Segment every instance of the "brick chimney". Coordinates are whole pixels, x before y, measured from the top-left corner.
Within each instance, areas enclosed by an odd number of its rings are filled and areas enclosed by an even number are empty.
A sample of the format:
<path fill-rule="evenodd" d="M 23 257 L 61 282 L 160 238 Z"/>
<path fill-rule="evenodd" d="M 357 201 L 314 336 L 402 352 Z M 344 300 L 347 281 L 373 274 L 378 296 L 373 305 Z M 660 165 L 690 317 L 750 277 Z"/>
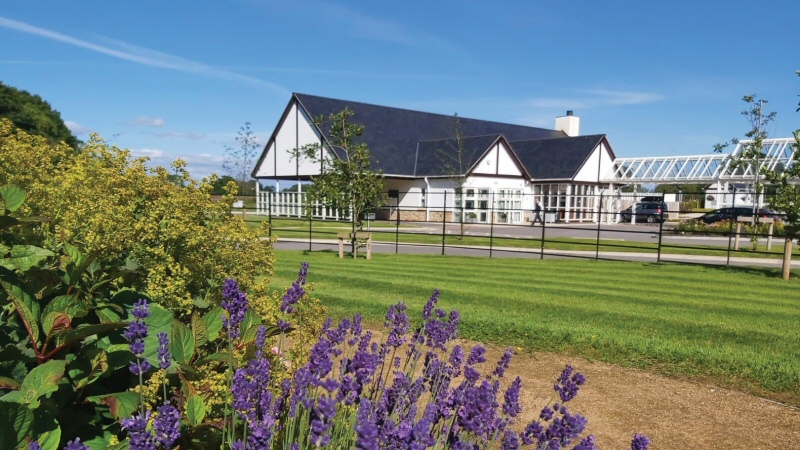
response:
<path fill-rule="evenodd" d="M 562 131 L 570 137 L 574 137 L 579 135 L 580 120 L 579 117 L 573 115 L 573 110 L 568 110 L 565 116 L 558 117 L 556 118 L 555 131 Z"/>

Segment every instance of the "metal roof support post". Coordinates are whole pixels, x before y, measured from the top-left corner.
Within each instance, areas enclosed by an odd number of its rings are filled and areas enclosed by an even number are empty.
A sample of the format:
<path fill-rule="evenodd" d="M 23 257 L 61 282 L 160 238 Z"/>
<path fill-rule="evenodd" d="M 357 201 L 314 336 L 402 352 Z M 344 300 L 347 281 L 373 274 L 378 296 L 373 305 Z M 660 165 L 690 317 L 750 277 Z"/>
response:
<path fill-rule="evenodd" d="M 567 184 L 567 188 L 565 198 L 566 199 L 565 206 L 565 219 L 566 223 L 569 223 L 570 217 L 570 207 L 572 199 L 573 186 L 570 182 L 570 184 Z"/>

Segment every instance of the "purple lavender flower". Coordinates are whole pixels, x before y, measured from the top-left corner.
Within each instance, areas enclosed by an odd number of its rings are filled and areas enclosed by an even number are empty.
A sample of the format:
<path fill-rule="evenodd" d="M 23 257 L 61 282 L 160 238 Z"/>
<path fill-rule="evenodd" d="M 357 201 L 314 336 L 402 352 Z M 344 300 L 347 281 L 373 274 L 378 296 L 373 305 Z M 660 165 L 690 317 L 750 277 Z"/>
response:
<path fill-rule="evenodd" d="M 131 313 L 136 319 L 129 323 L 123 335 L 129 342 L 130 350 L 135 356 L 134 361 L 131 361 L 129 369 L 132 374 L 139 376 L 151 370 L 152 366 L 147 360 L 141 359 L 145 349 L 144 339 L 148 336 L 147 325 L 142 321 L 149 316 L 149 306 L 146 299 L 139 299 L 135 304 Z"/>
<path fill-rule="evenodd" d="M 502 378 L 510 364 L 511 359 L 513 354 L 513 349 L 507 348 L 501 358 L 498 362 L 497 366 L 493 373 L 493 375 L 497 376 L 498 378 Z"/>
<path fill-rule="evenodd" d="M 486 361 L 485 354 L 486 350 L 482 345 L 477 345 L 471 349 L 469 356 L 467 360 L 467 365 L 471 366 L 482 363 Z"/>
<path fill-rule="evenodd" d="M 428 320 L 434 307 L 438 300 L 441 292 L 437 289 L 435 289 L 432 295 L 426 303 L 423 309 L 423 319 Z"/>
<path fill-rule="evenodd" d="M 277 322 L 277 328 L 283 332 L 287 332 L 288 331 L 290 327 L 290 323 L 286 321 L 279 319 Z"/>
<path fill-rule="evenodd" d="M 240 291 L 238 287 L 238 283 L 232 279 L 227 279 L 224 284 L 222 292 L 223 296 L 223 300 L 221 306 L 227 314 L 223 314 L 222 319 L 224 328 L 226 329 L 229 339 L 233 340 L 238 338 L 240 334 L 239 326 L 244 319 L 249 304 L 245 293 Z"/>
<path fill-rule="evenodd" d="M 595 440 L 594 435 L 590 435 L 580 441 L 581 442 L 572 449 L 574 450 L 598 450 Z"/>
<path fill-rule="evenodd" d="M 64 450 L 92 450 L 88 446 L 81 442 L 80 438 L 75 438 L 74 442 L 70 440 L 64 448 Z M 133 447 L 130 448 L 133 449 Z"/>
<path fill-rule="evenodd" d="M 260 325 L 258 329 L 255 341 L 255 358 L 263 358 L 263 348 L 265 344 L 266 340 L 266 334 L 267 330 L 265 325 Z"/>
<path fill-rule="evenodd" d="M 166 404 L 157 408 L 158 415 L 153 422 L 153 428 L 157 442 L 165 448 L 170 448 L 180 435 L 180 412 L 170 404 Z"/>
<path fill-rule="evenodd" d="M 29 443 L 28 450 L 43 450 L 38 442 L 39 441 L 33 441 Z"/>
<path fill-rule="evenodd" d="M 152 365 L 145 359 L 137 359 L 130 362 L 129 368 L 130 372 L 134 375 L 141 375 L 148 372 L 152 369 Z"/>
<path fill-rule="evenodd" d="M 378 450 L 378 426 L 372 421 L 371 404 L 368 399 L 362 399 L 358 407 L 355 427 L 356 437 L 356 448 L 360 450 Z"/>
<path fill-rule="evenodd" d="M 644 434 L 635 434 L 631 443 L 631 450 L 647 450 L 651 442 Z"/>
<path fill-rule="evenodd" d="M 554 386 L 554 390 L 559 393 L 562 402 L 566 402 L 574 398 L 578 394 L 579 386 L 585 384 L 585 377 L 580 373 L 573 374 L 574 369 L 571 365 L 567 365 L 559 377 L 556 384 Z"/>
<path fill-rule="evenodd" d="M 159 346 L 157 352 L 159 360 L 159 364 L 160 368 L 165 370 L 169 368 L 171 363 L 171 355 L 169 349 L 169 339 L 167 333 L 161 332 L 157 334 Z"/>
<path fill-rule="evenodd" d="M 305 294 L 303 287 L 306 282 L 307 272 L 309 266 L 307 262 L 303 262 L 299 271 L 297 279 L 287 291 L 282 300 L 281 311 L 286 314 L 290 314 L 294 312 L 294 306 Z"/>
<path fill-rule="evenodd" d="M 406 341 L 405 334 L 410 330 L 410 325 L 408 317 L 406 313 L 406 306 L 403 302 L 390 306 L 386 316 L 385 327 L 390 330 L 388 335 L 387 342 L 387 346 L 396 348 L 402 345 Z"/>
<path fill-rule="evenodd" d="M 335 397 L 330 397 L 323 395 L 318 398 L 316 407 L 312 411 L 310 427 L 310 442 L 316 446 L 324 446 L 330 443 L 331 438 L 330 433 L 330 429 L 332 425 L 336 410 L 336 406 L 337 402 Z"/>
<path fill-rule="evenodd" d="M 134 305 L 134 307 L 131 313 L 136 319 L 143 320 L 150 316 L 149 307 L 147 300 L 142 298 L 137 301 Z"/>
<path fill-rule="evenodd" d="M 127 419 L 121 420 L 121 427 L 127 431 L 129 436 L 131 450 L 156 450 L 157 446 L 156 438 L 149 432 L 146 429 L 150 416 L 150 411 L 146 411 L 144 415 L 135 415 Z"/>
<path fill-rule="evenodd" d="M 517 450 L 520 446 L 518 436 L 516 433 L 510 430 L 506 430 L 503 437 L 501 447 L 502 450 Z"/>
<path fill-rule="evenodd" d="M 516 378 L 510 387 L 506 391 L 504 395 L 504 403 L 502 409 L 504 413 L 511 417 L 516 417 L 521 411 L 521 407 L 519 403 L 519 396 L 521 388 L 521 381 L 520 377 L 516 377 Z"/>
<path fill-rule="evenodd" d="M 473 433 L 477 436 L 488 437 L 493 431 L 492 426 L 494 422 L 496 409 L 495 391 L 491 384 L 484 380 L 479 386 L 469 388 L 465 394 L 465 399 L 464 403 L 458 412 L 459 425 L 468 431 Z"/>

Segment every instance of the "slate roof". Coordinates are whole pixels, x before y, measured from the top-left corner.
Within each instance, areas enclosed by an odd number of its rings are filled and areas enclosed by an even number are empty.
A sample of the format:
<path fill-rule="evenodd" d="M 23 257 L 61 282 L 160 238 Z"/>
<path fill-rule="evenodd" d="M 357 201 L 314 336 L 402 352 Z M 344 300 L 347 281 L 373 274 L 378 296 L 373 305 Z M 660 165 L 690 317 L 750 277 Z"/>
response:
<path fill-rule="evenodd" d="M 532 179 L 543 179 L 568 180 L 574 177 L 599 143 L 606 138 L 603 134 L 554 139 L 515 141 L 509 143 L 522 163 L 527 169 Z"/>
<path fill-rule="evenodd" d="M 469 171 L 481 158 L 494 143 L 502 137 L 498 134 L 492 135 L 462 138 L 461 162 L 459 159 L 459 146 L 456 138 L 448 139 L 424 141 L 418 143 L 415 165 L 414 176 L 430 176 L 453 175 L 460 171 L 460 175 L 466 175 Z M 450 167 L 453 172 L 448 171 Z"/>
<path fill-rule="evenodd" d="M 423 112 L 338 99 L 296 93 L 292 95 L 312 118 L 338 113 L 347 108 L 355 112 L 350 121 L 365 126 L 364 140 L 386 175 L 421 176 L 423 172 L 431 174 L 437 170 L 418 164 L 415 169 L 417 144 L 425 141 L 453 139 L 455 135 L 455 124 L 453 116 Z M 553 130 L 459 117 L 463 136 L 478 137 L 503 135 L 509 141 L 562 138 L 566 137 L 565 133 Z M 329 127 L 321 130 L 329 142 Z M 423 156 L 426 162 L 435 162 L 426 152 Z"/>
<path fill-rule="evenodd" d="M 312 119 L 338 113 L 347 108 L 354 112 L 351 122 L 365 126 L 365 134 L 359 138 L 368 145 L 373 157 L 373 169 L 382 169 L 385 176 L 400 177 L 447 176 L 446 163 L 458 169 L 456 130 L 455 118 L 451 116 L 310 95 L 294 93 L 292 102 L 297 101 Z M 604 135 L 569 137 L 561 131 L 459 117 L 465 158 L 461 165 L 465 176 L 498 139 L 505 139 L 526 176 L 534 180 L 569 180 L 574 178 L 594 149 L 604 140 L 613 160 L 614 156 Z M 328 125 L 320 129 L 326 141 L 331 142 Z M 338 157 L 343 157 L 341 149 L 333 148 Z M 266 150 L 259 159 L 256 169 L 266 155 Z"/>

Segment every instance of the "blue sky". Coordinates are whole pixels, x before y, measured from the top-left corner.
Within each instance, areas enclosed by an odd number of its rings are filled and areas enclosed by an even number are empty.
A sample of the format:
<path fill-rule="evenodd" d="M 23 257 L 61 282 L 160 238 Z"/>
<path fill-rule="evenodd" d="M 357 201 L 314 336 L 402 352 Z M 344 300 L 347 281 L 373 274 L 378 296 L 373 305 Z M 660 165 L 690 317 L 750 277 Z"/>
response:
<path fill-rule="evenodd" d="M 246 120 L 262 142 L 269 137 L 293 91 L 466 117 L 553 128 L 555 117 L 572 109 L 581 119 L 581 134 L 606 133 L 618 157 L 708 154 L 716 143 L 742 136 L 747 129 L 741 96 L 754 93 L 769 101 L 764 110 L 779 113 L 768 131 L 775 137 L 787 137 L 800 126 L 800 113 L 796 113 L 800 79 L 795 73 L 800 67 L 800 2 L 792 1 L 548 1 L 226 1 L 155 1 L 115 2 L 89 0 L 77 2 L 49 1 L 6 3 L 0 14 L 0 82 L 40 95 L 58 110 L 79 138 L 85 140 L 94 131 L 112 143 L 165 165 L 178 156 L 186 159 L 195 178 L 221 171 L 221 155 Z"/>

